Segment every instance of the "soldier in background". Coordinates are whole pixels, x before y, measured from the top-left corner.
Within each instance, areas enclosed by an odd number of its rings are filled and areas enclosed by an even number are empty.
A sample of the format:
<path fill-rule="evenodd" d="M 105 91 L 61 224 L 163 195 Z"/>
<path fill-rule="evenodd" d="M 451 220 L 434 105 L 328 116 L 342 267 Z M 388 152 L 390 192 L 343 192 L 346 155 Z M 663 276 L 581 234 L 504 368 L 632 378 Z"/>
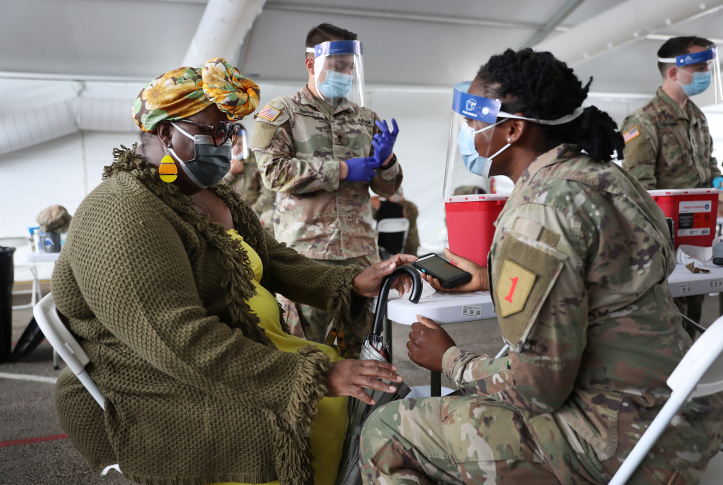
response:
<path fill-rule="evenodd" d="M 712 156 L 713 148 L 706 117 L 689 97 L 703 92 L 710 83 L 709 59 L 689 64 L 676 64 L 676 57 L 688 54 L 707 57 L 714 42 L 694 36 L 670 38 L 658 50 L 658 68 L 664 80 L 652 100 L 625 118 L 621 128 L 625 141 L 623 166 L 648 190 L 720 187 L 723 180 L 716 159 Z M 686 297 L 675 298 L 675 302 L 680 312 L 696 322 L 700 322 L 704 294 Z"/>
<path fill-rule="evenodd" d="M 262 182 L 253 152 L 248 147 L 245 129 L 242 129 L 242 143 L 237 143 L 232 150 L 231 168 L 228 174 L 224 177 L 224 181 L 229 183 L 253 209 L 266 229 L 273 235 L 273 212 L 277 193 L 266 188 Z"/>
<path fill-rule="evenodd" d="M 369 266 L 379 261 L 376 233 L 372 227 L 369 188 L 378 195 L 392 196 L 402 183 L 402 170 L 392 150 L 399 130 L 393 120 L 393 131 L 372 111 L 362 106 L 361 44 L 356 34 L 329 24 L 322 24 L 310 30 L 306 39 L 306 69 L 308 73 L 308 84 L 298 93 L 273 99 L 259 112 L 251 143 L 264 184 L 270 189 L 281 193 L 274 216 L 274 230 L 276 239 L 308 257 L 329 265 L 354 265 Z M 315 342 L 325 342 L 328 314 L 324 310 L 301 305 L 293 309 L 293 303 L 282 300 L 292 334 L 300 336 L 302 325 L 304 337 Z M 298 310 L 299 322 L 292 320 L 293 311 Z M 354 346 L 355 342 L 347 336 L 347 342 Z"/>
<path fill-rule="evenodd" d="M 365 422 L 360 439 L 363 482 L 390 485 L 434 482 L 557 485 L 562 484 L 607 484 L 670 396 L 665 382 L 692 344 L 673 303 L 666 279 L 675 269 L 675 259 L 663 213 L 635 178 L 611 161 L 613 153 L 623 151 L 624 141 L 611 117 L 593 106 L 581 108 L 588 92 L 569 67 L 548 53 L 526 49 L 494 56 L 480 70 L 468 91 L 482 107 L 499 98 L 502 108 L 485 120 L 467 118 L 457 142 L 472 173 L 509 176 L 516 186 L 499 217 L 487 269 L 447 252 L 453 262 L 473 275 L 471 281 L 451 291 L 490 290 L 502 336 L 511 348 L 508 356 L 497 358 L 465 351 L 437 324 L 422 316 L 414 323 L 407 346 L 411 360 L 427 369 L 444 372 L 461 389 L 454 397 L 397 400 L 374 411 Z M 637 485 L 678 485 L 695 483 L 711 458 L 718 454 L 723 428 L 723 400 L 719 394 L 688 401 L 657 441 L 634 477 Z M 435 289 L 445 291 L 434 278 L 426 278 Z"/>

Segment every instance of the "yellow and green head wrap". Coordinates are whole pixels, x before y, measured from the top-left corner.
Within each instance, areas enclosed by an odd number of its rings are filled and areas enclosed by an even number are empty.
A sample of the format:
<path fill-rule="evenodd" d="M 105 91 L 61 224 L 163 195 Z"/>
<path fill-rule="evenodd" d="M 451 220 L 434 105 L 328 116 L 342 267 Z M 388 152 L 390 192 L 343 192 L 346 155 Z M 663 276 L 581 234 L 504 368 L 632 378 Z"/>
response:
<path fill-rule="evenodd" d="M 146 132 L 155 132 L 158 123 L 165 120 L 171 121 L 190 117 L 214 104 L 232 121 L 241 120 L 246 115 L 255 111 L 258 106 L 260 89 L 252 80 L 241 75 L 239 71 L 222 58 L 214 58 L 198 68 L 182 67 L 161 75 L 152 81 L 140 92 L 133 105 L 132 114 L 137 125 Z"/>

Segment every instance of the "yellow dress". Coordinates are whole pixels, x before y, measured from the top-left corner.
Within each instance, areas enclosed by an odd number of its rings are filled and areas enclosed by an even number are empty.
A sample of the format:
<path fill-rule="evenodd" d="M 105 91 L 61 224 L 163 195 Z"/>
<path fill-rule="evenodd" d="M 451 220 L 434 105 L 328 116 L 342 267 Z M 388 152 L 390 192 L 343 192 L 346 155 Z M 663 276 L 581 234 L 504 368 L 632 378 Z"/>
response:
<path fill-rule="evenodd" d="M 335 484 L 347 426 L 347 406 L 345 397 L 331 398 L 322 398 L 318 405 L 318 417 L 313 425 L 310 439 L 316 485 L 331 485 Z M 303 346 L 316 345 L 335 362 L 343 359 L 334 348 L 302 339 L 283 332 L 280 323 L 278 304 L 274 296 L 260 285 L 263 272 L 262 260 L 234 229 L 227 233 L 235 240 L 240 240 L 242 245 L 247 252 L 254 274 L 256 293 L 248 302 L 250 308 L 259 317 L 261 326 L 280 351 L 295 352 Z M 276 481 L 266 485 L 280 484 Z"/>

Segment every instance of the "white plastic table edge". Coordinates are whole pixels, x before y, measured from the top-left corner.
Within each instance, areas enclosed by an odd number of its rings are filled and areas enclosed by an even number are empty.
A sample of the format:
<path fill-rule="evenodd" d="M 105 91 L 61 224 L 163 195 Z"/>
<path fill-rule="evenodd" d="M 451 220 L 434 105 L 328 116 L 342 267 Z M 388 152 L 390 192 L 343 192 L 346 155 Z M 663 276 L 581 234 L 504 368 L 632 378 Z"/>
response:
<path fill-rule="evenodd" d="M 31 253 L 27 253 L 18 255 L 18 262 L 36 263 L 39 262 L 56 262 L 60 254 L 61 253 L 38 253 L 35 252 Z"/>

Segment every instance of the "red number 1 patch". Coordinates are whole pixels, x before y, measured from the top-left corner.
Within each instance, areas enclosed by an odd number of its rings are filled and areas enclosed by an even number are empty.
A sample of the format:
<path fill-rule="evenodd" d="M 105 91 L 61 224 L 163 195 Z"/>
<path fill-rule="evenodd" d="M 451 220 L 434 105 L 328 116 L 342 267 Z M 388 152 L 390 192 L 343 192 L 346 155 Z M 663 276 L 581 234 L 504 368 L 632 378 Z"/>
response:
<path fill-rule="evenodd" d="M 514 277 L 510 279 L 512 283 L 511 288 L 509 293 L 505 298 L 505 300 L 510 301 L 508 302 L 512 303 L 512 297 L 515 291 L 515 289 L 519 280 L 519 278 L 518 277 Z"/>

